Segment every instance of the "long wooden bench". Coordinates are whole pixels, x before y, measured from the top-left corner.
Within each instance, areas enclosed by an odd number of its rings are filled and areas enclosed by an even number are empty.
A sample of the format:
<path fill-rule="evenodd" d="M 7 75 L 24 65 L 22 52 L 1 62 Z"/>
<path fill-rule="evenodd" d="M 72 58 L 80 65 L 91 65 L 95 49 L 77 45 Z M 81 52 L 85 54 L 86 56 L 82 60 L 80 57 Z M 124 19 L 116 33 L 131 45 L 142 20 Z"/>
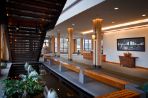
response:
<path fill-rule="evenodd" d="M 96 98 L 140 98 L 140 94 L 139 94 L 136 92 L 129 90 L 125 89 L 123 90 L 122 90 L 114 92 L 101 96 L 95 97 Z"/>
<path fill-rule="evenodd" d="M 114 77 L 109 76 L 102 73 L 98 73 L 90 70 L 85 69 L 84 72 L 85 75 L 98 81 L 112 86 L 120 89 L 124 89 L 126 84 L 127 84 L 127 82 Z"/>
<path fill-rule="evenodd" d="M 51 60 L 52 64 L 59 65 L 60 64 L 60 60 L 54 58 L 50 58 L 50 62 Z"/>
<path fill-rule="evenodd" d="M 61 62 L 61 66 L 62 66 L 68 69 L 78 73 L 80 72 L 80 67 L 70 64 L 66 63 L 62 61 L 59 62 Z"/>

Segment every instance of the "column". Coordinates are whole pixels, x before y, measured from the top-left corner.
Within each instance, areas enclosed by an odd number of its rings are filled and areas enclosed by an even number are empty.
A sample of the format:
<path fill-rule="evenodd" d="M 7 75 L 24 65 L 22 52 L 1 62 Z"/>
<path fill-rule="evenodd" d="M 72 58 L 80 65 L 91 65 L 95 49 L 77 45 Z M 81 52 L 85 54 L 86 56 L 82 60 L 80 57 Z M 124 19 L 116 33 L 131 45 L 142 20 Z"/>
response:
<path fill-rule="evenodd" d="M 82 55 L 83 53 L 83 38 L 81 38 L 80 41 L 80 51 Z"/>
<path fill-rule="evenodd" d="M 49 53 L 51 53 L 51 36 L 49 36 L 48 41 L 49 46 L 48 47 Z"/>
<path fill-rule="evenodd" d="M 94 56 L 93 61 L 93 62 L 95 66 L 98 66 L 102 64 L 102 61 L 101 56 L 102 58 L 101 49 L 101 43 L 102 37 L 101 33 L 102 23 L 103 19 L 97 18 L 98 19 L 93 19 L 93 30 L 95 35 L 94 44 L 93 56 L 94 54 L 93 58 Z"/>
<path fill-rule="evenodd" d="M 2 53 L 1 44 L 1 38 L 2 40 L 1 35 L 2 31 L 1 30 L 1 23 L 0 25 L 0 66 L 1 64 L 1 51 Z"/>
<path fill-rule="evenodd" d="M 68 45 L 69 43 L 68 47 L 69 45 L 68 52 L 68 60 L 70 60 L 71 62 L 72 58 L 72 49 L 73 37 L 73 28 L 69 28 L 67 29 L 68 33 Z"/>
<path fill-rule="evenodd" d="M 55 56 L 55 39 L 54 35 L 52 35 L 51 40 L 51 51 L 53 56 Z"/>
<path fill-rule="evenodd" d="M 0 34 L 1 32 L 0 37 L 0 51 L 1 49 L 0 54 L 1 58 L 0 59 L 7 60 L 9 60 L 9 56 L 7 42 L 6 35 L 5 28 L 4 24 L 1 24 L 0 27 Z"/>
<path fill-rule="evenodd" d="M 57 38 L 57 56 L 60 57 L 60 33 L 58 33 Z"/>

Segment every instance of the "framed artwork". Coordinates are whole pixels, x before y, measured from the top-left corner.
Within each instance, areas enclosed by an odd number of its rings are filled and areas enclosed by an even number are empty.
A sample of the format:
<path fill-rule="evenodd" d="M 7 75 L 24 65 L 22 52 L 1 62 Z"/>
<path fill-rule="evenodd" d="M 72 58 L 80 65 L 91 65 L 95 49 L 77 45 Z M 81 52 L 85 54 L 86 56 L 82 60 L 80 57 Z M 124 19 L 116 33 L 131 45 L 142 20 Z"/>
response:
<path fill-rule="evenodd" d="M 127 38 L 117 39 L 117 50 L 120 51 L 145 51 L 145 37 L 136 37 L 134 38 Z"/>

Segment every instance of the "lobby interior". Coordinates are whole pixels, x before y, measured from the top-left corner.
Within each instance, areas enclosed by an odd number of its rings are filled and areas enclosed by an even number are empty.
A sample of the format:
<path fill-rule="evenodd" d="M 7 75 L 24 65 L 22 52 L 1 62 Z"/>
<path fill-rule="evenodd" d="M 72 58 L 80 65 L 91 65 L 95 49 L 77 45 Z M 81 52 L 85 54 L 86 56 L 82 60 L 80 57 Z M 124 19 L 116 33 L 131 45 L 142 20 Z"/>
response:
<path fill-rule="evenodd" d="M 41 98 L 44 96 L 46 98 L 57 98 L 55 97 L 49 97 L 48 91 L 52 88 L 56 91 L 59 98 L 148 98 L 148 60 L 147 62 L 148 54 L 148 44 L 147 46 L 148 38 L 148 1 L 146 0 L 122 0 L 60 0 L 62 1 L 54 0 L 37 0 L 33 1 L 25 0 L 12 0 L 8 1 L 2 0 L 0 11 L 1 12 L 0 17 L 1 25 L 0 44 L 1 54 L 0 60 L 1 64 L 0 68 L 1 72 L 0 80 L 6 79 L 6 78 L 18 80 L 19 74 L 23 74 L 26 72 L 23 65 L 27 62 L 33 66 L 42 77 L 44 84 L 48 89 L 43 89 L 47 94 L 43 93 L 43 96 L 38 96 L 33 98 Z M 3 92 L 3 84 L 0 83 L 0 98 L 4 96 Z M 3 67 L 7 64 L 6 68 Z"/>

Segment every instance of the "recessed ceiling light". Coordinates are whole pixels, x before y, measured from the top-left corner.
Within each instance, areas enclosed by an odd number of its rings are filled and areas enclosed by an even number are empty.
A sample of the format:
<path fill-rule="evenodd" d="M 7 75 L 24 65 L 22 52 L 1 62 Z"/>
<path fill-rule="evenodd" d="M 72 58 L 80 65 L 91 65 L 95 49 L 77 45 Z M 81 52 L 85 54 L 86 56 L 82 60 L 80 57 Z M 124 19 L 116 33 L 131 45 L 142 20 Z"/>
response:
<path fill-rule="evenodd" d="M 72 25 L 73 26 L 75 26 L 74 22 Z"/>
<path fill-rule="evenodd" d="M 115 23 L 113 20 L 112 23 Z"/>
<path fill-rule="evenodd" d="M 19 30 L 18 26 L 17 28 L 16 26 L 16 30 Z"/>
<path fill-rule="evenodd" d="M 120 8 L 116 7 L 115 6 L 114 10 L 118 10 Z"/>
<path fill-rule="evenodd" d="M 143 17 L 147 16 L 145 15 L 147 14 L 142 14 Z"/>

